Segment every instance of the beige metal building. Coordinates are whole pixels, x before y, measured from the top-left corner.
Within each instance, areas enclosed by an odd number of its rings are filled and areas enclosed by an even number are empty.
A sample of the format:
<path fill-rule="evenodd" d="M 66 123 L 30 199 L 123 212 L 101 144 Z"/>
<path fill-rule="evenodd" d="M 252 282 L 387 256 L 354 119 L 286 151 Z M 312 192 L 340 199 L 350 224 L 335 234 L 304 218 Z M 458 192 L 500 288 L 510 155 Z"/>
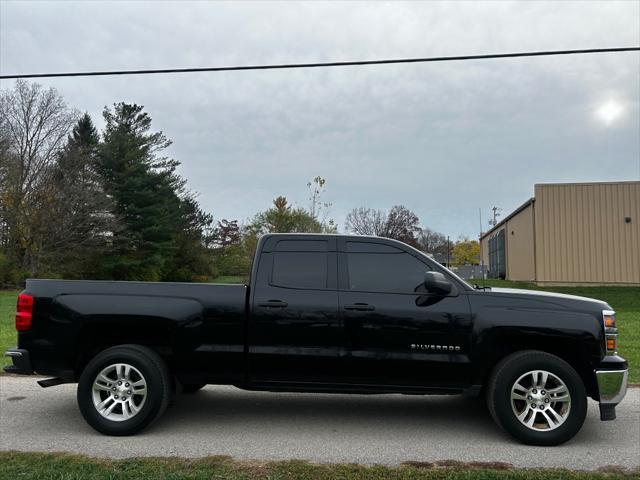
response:
<path fill-rule="evenodd" d="M 488 268 L 490 277 L 524 281 L 533 281 L 543 284 L 617 284 L 640 285 L 640 181 L 618 182 L 557 184 L 535 184 L 535 195 L 481 237 L 481 248 L 483 259 Z"/>

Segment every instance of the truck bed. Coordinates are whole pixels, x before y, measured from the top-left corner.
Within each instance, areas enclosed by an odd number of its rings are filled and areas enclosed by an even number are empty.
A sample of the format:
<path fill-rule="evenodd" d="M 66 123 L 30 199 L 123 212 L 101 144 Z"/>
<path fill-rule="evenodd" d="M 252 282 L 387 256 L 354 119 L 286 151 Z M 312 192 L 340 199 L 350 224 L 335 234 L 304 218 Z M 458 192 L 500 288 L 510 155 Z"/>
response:
<path fill-rule="evenodd" d="M 76 366 L 83 363 L 88 344 L 91 353 L 119 340 L 126 331 L 127 344 L 142 340 L 146 345 L 150 342 L 167 351 L 180 352 L 181 364 L 174 367 L 178 370 L 182 367 L 200 373 L 201 368 L 197 368 L 199 352 L 210 352 L 215 346 L 203 343 L 204 339 L 216 338 L 216 344 L 225 345 L 226 350 L 244 351 L 244 335 L 248 287 L 240 284 L 208 284 L 141 282 L 44 280 L 27 280 L 25 292 L 34 296 L 36 300 L 31 331 L 19 333 L 19 347 L 29 350 L 32 354 L 34 371 L 43 375 L 64 370 L 70 378 L 78 377 Z M 242 369 L 242 362 L 236 360 L 237 369 Z M 211 370 L 211 366 L 202 365 L 202 369 Z M 221 361 L 232 360 L 223 357 Z"/>

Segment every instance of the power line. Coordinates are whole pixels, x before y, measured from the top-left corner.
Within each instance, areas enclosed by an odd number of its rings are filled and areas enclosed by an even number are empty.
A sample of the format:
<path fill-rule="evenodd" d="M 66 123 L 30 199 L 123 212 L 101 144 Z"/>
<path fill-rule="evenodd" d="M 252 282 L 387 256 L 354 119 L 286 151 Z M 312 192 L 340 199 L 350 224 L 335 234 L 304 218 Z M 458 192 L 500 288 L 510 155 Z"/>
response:
<path fill-rule="evenodd" d="M 619 47 L 613 48 L 543 51 L 492 54 L 414 58 L 355 61 L 283 64 L 211 67 L 126 70 L 96 71 L 22 74 L 0 75 L 0 79 L 13 79 L 59 77 L 113 76 L 118 75 L 135 75 L 179 73 L 215 72 L 228 71 L 263 70 L 314 68 L 360 66 L 410 63 L 420 63 L 473 60 L 565 55 L 637 51 L 640 51 L 640 47 Z"/>

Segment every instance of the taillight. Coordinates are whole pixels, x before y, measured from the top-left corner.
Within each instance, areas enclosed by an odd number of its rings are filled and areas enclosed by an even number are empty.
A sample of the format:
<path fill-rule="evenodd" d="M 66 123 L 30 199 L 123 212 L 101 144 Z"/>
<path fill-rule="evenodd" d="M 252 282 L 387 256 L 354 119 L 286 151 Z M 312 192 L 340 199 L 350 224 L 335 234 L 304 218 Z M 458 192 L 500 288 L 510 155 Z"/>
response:
<path fill-rule="evenodd" d="M 25 331 L 30 329 L 32 321 L 34 301 L 34 297 L 26 293 L 22 293 L 18 295 L 15 324 L 17 331 Z"/>

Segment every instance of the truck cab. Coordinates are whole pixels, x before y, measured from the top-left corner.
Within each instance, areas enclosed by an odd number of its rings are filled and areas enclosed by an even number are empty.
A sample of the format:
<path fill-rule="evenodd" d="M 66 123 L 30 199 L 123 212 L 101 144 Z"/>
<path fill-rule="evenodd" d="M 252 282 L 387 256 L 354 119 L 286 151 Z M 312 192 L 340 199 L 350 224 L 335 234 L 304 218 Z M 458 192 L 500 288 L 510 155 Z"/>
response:
<path fill-rule="evenodd" d="M 249 328 L 249 378 L 255 383 L 294 382 L 331 390 L 347 387 L 360 390 L 423 391 L 464 390 L 471 382 L 470 347 L 472 322 L 469 302 L 465 292 L 472 289 L 454 276 L 444 279 L 445 288 L 425 285 L 425 274 L 439 273 L 443 277 L 444 271 L 421 252 L 386 239 L 361 237 L 275 235 L 264 238 L 253 271 L 255 287 L 251 292 L 251 312 Z"/>

